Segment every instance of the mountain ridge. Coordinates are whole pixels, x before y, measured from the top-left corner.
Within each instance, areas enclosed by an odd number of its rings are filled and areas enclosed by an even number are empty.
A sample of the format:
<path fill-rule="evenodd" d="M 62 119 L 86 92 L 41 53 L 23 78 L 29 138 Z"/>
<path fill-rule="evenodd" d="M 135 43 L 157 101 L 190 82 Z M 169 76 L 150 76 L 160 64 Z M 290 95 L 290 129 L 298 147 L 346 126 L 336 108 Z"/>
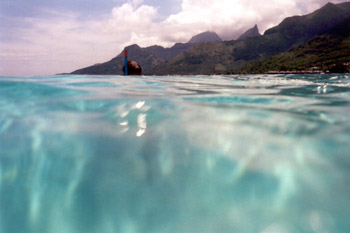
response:
<path fill-rule="evenodd" d="M 248 38 L 261 36 L 261 33 L 260 35 L 259 30 L 257 25 L 256 23 L 254 27 L 249 29 L 240 36 L 239 36 L 237 40 L 243 40 Z"/>
<path fill-rule="evenodd" d="M 294 72 L 320 72 L 343 73 L 350 72 L 350 17 L 345 22 L 335 26 L 325 33 L 314 37 L 307 43 L 294 48 L 286 52 L 270 57 L 263 59 L 259 59 L 247 64 L 242 68 L 240 73 L 250 73 L 287 72 L 285 71 Z"/>
<path fill-rule="evenodd" d="M 285 18 L 280 24 L 265 31 L 263 35 L 248 37 L 238 40 L 216 42 L 198 43 L 190 43 L 176 44 L 170 48 L 164 48 L 160 46 L 152 46 L 145 48 L 130 46 L 126 48 L 132 56 L 131 59 L 139 62 L 143 69 L 145 75 L 189 74 L 238 73 L 248 63 L 252 62 L 257 59 L 263 59 L 283 53 L 306 43 L 318 35 L 326 33 L 334 27 L 349 20 L 350 14 L 350 1 L 345 3 L 335 4 L 329 3 L 317 10 L 309 14 L 301 16 L 294 16 Z M 123 55 L 122 53 L 108 62 L 74 71 L 73 74 L 121 74 L 121 68 L 123 64 Z M 257 27 L 254 26 L 255 36 Z"/>

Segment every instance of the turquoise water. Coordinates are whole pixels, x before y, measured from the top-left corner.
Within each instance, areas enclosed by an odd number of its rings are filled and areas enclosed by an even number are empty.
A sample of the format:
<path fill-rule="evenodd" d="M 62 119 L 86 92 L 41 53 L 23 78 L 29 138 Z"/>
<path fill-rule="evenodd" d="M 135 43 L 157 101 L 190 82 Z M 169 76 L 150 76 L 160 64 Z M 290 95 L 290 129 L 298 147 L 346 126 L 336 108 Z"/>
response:
<path fill-rule="evenodd" d="M 258 233 L 333 232 L 350 233 L 350 75 L 199 76 L 147 77 L 94 76 L 67 76 L 23 78 L 0 77 L 0 233 L 170 233 L 223 233 L 227 232 Z"/>

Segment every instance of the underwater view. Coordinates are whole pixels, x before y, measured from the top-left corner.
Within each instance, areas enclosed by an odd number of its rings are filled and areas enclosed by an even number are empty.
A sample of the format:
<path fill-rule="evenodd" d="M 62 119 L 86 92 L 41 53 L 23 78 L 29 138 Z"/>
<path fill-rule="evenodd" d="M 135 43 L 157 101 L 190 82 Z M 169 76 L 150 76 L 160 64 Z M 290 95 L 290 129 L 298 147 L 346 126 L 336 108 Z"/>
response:
<path fill-rule="evenodd" d="M 0 233 L 205 233 L 313 233 L 349 233 L 350 227 L 350 75 L 321 74 L 317 75 L 178 76 L 119 76 L 65 75 L 45 77 L 0 77 Z"/>

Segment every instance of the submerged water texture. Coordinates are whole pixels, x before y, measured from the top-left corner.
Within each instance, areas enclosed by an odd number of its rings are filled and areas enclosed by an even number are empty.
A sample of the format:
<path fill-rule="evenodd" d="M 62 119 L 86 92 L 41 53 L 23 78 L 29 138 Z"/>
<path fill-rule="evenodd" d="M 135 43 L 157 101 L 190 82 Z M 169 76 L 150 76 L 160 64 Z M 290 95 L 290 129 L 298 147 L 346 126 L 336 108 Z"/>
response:
<path fill-rule="evenodd" d="M 65 76 L 22 78 L 0 77 L 0 233 L 7 233 L 161 233 L 224 232 L 265 233 L 327 232 L 350 233 L 350 75 L 270 76 L 126 77 L 112 76 Z"/>

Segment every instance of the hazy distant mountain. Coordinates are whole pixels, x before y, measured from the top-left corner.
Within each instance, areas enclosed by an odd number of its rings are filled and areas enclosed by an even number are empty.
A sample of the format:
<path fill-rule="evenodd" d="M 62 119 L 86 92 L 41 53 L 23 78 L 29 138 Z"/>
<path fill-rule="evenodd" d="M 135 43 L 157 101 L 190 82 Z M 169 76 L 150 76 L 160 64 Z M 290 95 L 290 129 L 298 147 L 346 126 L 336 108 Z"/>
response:
<path fill-rule="evenodd" d="M 194 36 L 190 39 L 188 43 L 177 43 L 170 48 L 165 48 L 161 46 L 156 45 L 144 48 L 142 48 L 137 45 L 132 45 L 124 48 L 128 50 L 129 59 L 137 61 L 141 65 L 144 74 L 152 74 L 152 68 L 162 63 L 172 59 L 183 52 L 191 48 L 196 45 L 201 43 L 214 42 L 218 42 L 222 41 L 218 35 L 214 32 L 204 32 Z M 118 56 L 107 62 L 80 69 L 71 73 L 73 74 L 122 74 L 122 68 L 124 64 L 124 54 L 122 51 Z"/>
<path fill-rule="evenodd" d="M 193 47 L 193 44 L 176 43 L 173 47 L 169 48 L 165 48 L 157 45 L 144 48 L 142 48 L 137 45 L 132 45 L 125 48 L 128 52 L 129 56 L 129 60 L 134 60 L 138 62 L 141 66 L 143 70 L 143 73 L 147 75 L 152 74 L 152 69 L 156 66 L 173 58 L 184 51 L 189 49 L 189 48 Z M 80 69 L 71 73 L 74 74 L 114 74 L 119 75 L 123 74 L 122 69 L 124 62 L 124 52 L 121 52 L 119 55 L 107 62 Z"/>
<path fill-rule="evenodd" d="M 191 44 L 201 43 L 214 42 L 220 42 L 222 41 L 220 37 L 214 32 L 211 32 L 207 31 L 194 36 L 190 39 L 188 43 Z"/>
<path fill-rule="evenodd" d="M 277 55 L 302 46 L 308 48 L 308 41 L 313 46 L 317 46 L 319 40 L 324 40 L 321 46 L 326 52 L 327 41 L 330 40 L 329 47 L 336 44 L 332 38 L 328 36 L 331 31 L 338 27 L 348 32 L 346 26 L 350 16 L 350 2 L 335 4 L 330 3 L 310 14 L 303 16 L 296 16 L 287 18 L 278 25 L 268 30 L 262 35 L 259 34 L 257 27 L 255 27 L 243 34 L 239 40 L 234 41 L 222 41 L 217 38 L 216 33 L 205 32 L 193 37 L 188 43 L 182 44 L 177 44 L 170 48 L 164 48 L 160 46 L 153 46 L 146 48 L 141 48 L 136 45 L 128 47 L 130 59 L 135 60 L 142 66 L 145 75 L 150 75 L 155 74 L 159 75 L 176 74 L 205 74 L 224 73 L 229 72 L 238 73 L 246 70 L 247 64 L 258 59 L 261 61 L 265 58 Z M 74 74 L 121 74 L 121 68 L 123 64 L 123 54 L 121 53 L 110 61 L 75 71 Z M 335 47 L 350 51 L 350 44 L 342 42 Z M 300 49 L 296 53 L 302 59 L 309 51 Z M 342 57 L 347 56 L 343 52 L 337 55 L 341 61 Z M 341 41 L 347 41 L 345 36 L 341 36 Z M 222 42 L 212 42 L 218 39 Z M 331 35 L 339 36 L 335 32 Z"/>
<path fill-rule="evenodd" d="M 135 44 L 127 47 L 123 50 L 128 50 L 129 60 L 134 60 L 138 62 L 141 66 L 143 70 L 143 73 L 147 75 L 152 74 L 152 68 L 163 62 L 165 62 L 175 57 L 179 54 L 187 50 L 196 44 L 184 43 L 177 43 L 170 48 L 165 48 L 161 46 L 156 45 L 144 48 L 142 48 Z M 120 54 L 109 61 L 104 63 L 97 64 L 84 68 L 72 72 L 72 74 L 116 74 L 118 75 L 123 74 L 122 69 L 124 62 L 124 54 L 122 51 Z"/>
<path fill-rule="evenodd" d="M 74 71 L 72 74 L 119 74 L 119 75 L 123 74 L 122 69 L 124 62 L 124 54 L 122 51 L 119 55 L 109 61 L 104 63 L 98 64 L 88 67 Z M 151 67 L 155 66 L 164 61 L 164 60 L 143 48 L 142 48 L 135 44 L 127 47 L 129 54 L 132 54 L 132 60 L 138 61 L 141 65 L 143 72 L 147 73 Z"/>
<path fill-rule="evenodd" d="M 257 37 L 262 35 L 259 32 L 258 27 L 256 24 L 254 27 L 248 30 L 239 37 L 238 40 L 242 40 L 252 37 Z"/>

